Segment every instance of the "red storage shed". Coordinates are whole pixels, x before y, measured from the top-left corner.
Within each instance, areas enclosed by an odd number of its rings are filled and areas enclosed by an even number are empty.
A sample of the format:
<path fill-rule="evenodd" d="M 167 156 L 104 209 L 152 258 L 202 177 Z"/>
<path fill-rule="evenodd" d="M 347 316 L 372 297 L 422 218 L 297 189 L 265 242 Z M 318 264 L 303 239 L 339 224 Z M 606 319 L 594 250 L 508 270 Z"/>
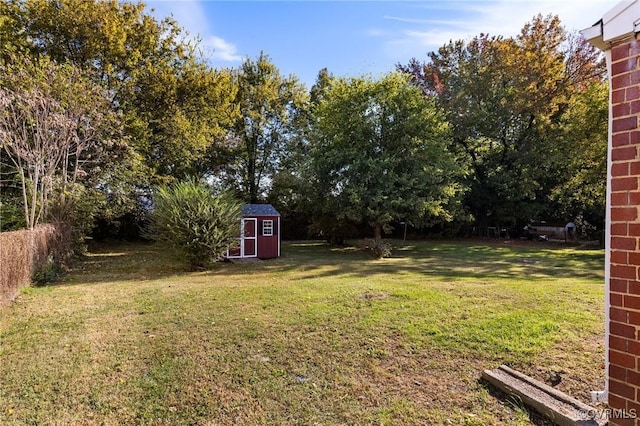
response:
<path fill-rule="evenodd" d="M 280 256 L 280 213 L 270 204 L 247 204 L 242 207 L 242 217 L 240 225 L 240 242 L 239 247 L 228 251 L 227 257 L 231 259 L 238 258 L 258 258 L 263 259 L 276 258 Z"/>

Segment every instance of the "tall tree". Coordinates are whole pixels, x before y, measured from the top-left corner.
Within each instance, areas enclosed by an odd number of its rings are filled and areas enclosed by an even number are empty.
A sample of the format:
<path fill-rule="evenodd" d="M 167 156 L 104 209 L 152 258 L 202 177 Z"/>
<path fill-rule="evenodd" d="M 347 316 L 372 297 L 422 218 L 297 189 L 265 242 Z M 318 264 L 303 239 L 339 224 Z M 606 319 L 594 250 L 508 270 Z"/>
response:
<path fill-rule="evenodd" d="M 136 178 L 146 185 L 155 181 L 165 182 L 196 171 L 204 158 L 207 146 L 226 132 L 238 113 L 233 104 L 235 93 L 233 83 L 229 72 L 212 70 L 196 56 L 196 46 L 185 38 L 179 25 L 170 18 L 159 21 L 145 11 L 144 3 L 122 2 L 115 0 L 8 0 L 2 19 L 15 24 L 4 28 L 15 45 L 27 44 L 30 51 L 48 56 L 61 64 L 68 61 L 86 72 L 93 80 L 107 91 L 113 109 L 122 113 L 126 133 L 139 156 L 136 163 L 140 171 Z"/>
<path fill-rule="evenodd" d="M 551 189 L 557 183 L 548 180 L 545 151 L 553 142 L 549 128 L 559 120 L 575 90 L 592 82 L 600 81 L 604 70 L 601 56 L 591 47 L 568 36 L 557 17 L 540 15 L 524 26 L 519 36 L 512 38 L 492 37 L 482 34 L 467 42 L 459 41 L 452 42 L 429 54 L 429 62 L 421 63 L 414 59 L 408 65 L 397 68 L 410 74 L 414 82 L 428 96 L 434 97 L 445 110 L 452 127 L 454 146 L 466 159 L 472 170 L 466 204 L 482 228 L 491 223 L 525 222 L 543 214 Z"/>
<path fill-rule="evenodd" d="M 282 166 L 282 159 L 297 130 L 296 121 L 299 109 L 306 101 L 307 95 L 305 88 L 294 76 L 283 77 L 267 55 L 262 52 L 256 60 L 246 59 L 235 75 L 238 90 L 236 100 L 241 113 L 227 138 L 234 144 L 235 162 L 225 169 L 225 179 L 230 185 L 235 185 L 246 201 L 255 202 L 264 197 L 268 191 L 273 177 Z"/>
<path fill-rule="evenodd" d="M 19 175 L 22 188 L 23 204 L 26 224 L 31 229 L 41 221 L 52 204 L 64 210 L 74 201 L 76 185 L 86 178 L 106 169 L 102 164 L 111 162 L 115 157 L 107 153 L 114 153 L 114 140 L 119 139 L 119 123 L 111 109 L 105 92 L 89 80 L 76 68 L 71 65 L 59 65 L 47 58 L 42 58 L 34 63 L 30 59 L 14 60 L 11 65 L 0 66 L 0 75 L 4 76 L 0 90 L 0 147 L 9 158 Z"/>
<path fill-rule="evenodd" d="M 404 75 L 392 73 L 377 81 L 366 78 L 336 79 L 325 93 L 315 112 L 316 118 L 315 124 L 316 136 L 312 143 L 311 159 L 318 191 L 318 210 L 322 213 L 335 214 L 338 220 L 346 218 L 357 222 L 366 222 L 372 226 L 375 238 L 379 242 L 384 230 L 388 230 L 392 221 L 404 220 L 423 221 L 449 218 L 448 203 L 456 196 L 457 188 L 454 179 L 456 168 L 447 148 L 448 128 L 443 116 L 439 113 L 433 100 L 424 98 L 418 89 L 411 85 Z"/>
<path fill-rule="evenodd" d="M 558 184 L 550 194 L 550 199 L 557 207 L 558 214 L 566 220 L 571 219 L 580 222 L 583 228 L 600 228 L 604 222 L 606 195 L 607 169 L 607 140 L 609 95 L 608 84 L 604 82 L 594 83 L 572 96 L 567 108 L 554 130 L 555 149 L 549 152 L 556 170 Z"/>
<path fill-rule="evenodd" d="M 204 160 L 211 149 L 219 149 L 217 142 L 221 140 L 239 115 L 235 101 L 236 87 L 228 70 L 214 70 L 192 59 L 177 66 L 165 67 L 155 65 L 147 68 L 139 78 L 137 87 L 138 93 L 128 101 L 131 128 L 138 137 L 136 147 L 155 182 L 168 182 L 195 174 L 204 175 L 218 164 L 209 164 Z"/>
<path fill-rule="evenodd" d="M 288 224 L 283 231 L 285 237 L 299 239 L 308 236 L 313 217 L 313 201 L 311 196 L 313 192 L 312 175 L 309 165 L 310 143 L 312 137 L 314 112 L 335 77 L 324 67 L 319 72 L 315 84 L 310 88 L 308 101 L 297 107 L 295 125 L 296 130 L 289 141 L 285 154 L 281 160 L 281 166 L 272 177 L 270 190 L 267 201 L 275 206 L 282 215 L 282 220 Z"/>
<path fill-rule="evenodd" d="M 8 60 L 14 55 L 28 48 L 30 44 L 28 38 L 24 33 L 25 21 L 25 17 L 21 12 L 19 3 L 14 1 L 4 1 L 0 3 L 0 39 L 2 43 L 2 48 L 0 51 L 0 64 L 4 64 Z"/>

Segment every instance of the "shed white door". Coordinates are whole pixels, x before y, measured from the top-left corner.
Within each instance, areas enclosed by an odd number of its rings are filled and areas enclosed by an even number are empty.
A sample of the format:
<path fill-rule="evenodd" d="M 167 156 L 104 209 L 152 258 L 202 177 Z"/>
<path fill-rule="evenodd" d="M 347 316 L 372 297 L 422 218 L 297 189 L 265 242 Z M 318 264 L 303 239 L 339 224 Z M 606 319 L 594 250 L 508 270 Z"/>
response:
<path fill-rule="evenodd" d="M 245 218 L 241 220 L 241 225 L 239 242 L 239 246 L 235 248 L 227 250 L 227 258 L 234 258 L 257 257 L 257 218 Z"/>
<path fill-rule="evenodd" d="M 241 249 L 241 257 L 257 257 L 257 218 L 242 218 Z"/>

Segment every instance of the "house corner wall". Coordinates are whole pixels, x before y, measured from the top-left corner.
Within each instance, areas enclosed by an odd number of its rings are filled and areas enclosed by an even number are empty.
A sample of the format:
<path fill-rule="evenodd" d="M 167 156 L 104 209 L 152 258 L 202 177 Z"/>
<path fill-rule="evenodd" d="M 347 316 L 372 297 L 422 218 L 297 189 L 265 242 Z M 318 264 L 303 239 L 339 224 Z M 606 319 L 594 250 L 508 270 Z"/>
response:
<path fill-rule="evenodd" d="M 608 195 L 609 239 L 608 262 L 608 324 L 608 384 L 608 396 L 610 425 L 627 426 L 640 426 L 640 266 L 640 129 L 639 125 L 640 109 L 640 42 L 635 36 L 614 42 L 608 53 L 611 89 L 609 154 L 610 168 Z"/>

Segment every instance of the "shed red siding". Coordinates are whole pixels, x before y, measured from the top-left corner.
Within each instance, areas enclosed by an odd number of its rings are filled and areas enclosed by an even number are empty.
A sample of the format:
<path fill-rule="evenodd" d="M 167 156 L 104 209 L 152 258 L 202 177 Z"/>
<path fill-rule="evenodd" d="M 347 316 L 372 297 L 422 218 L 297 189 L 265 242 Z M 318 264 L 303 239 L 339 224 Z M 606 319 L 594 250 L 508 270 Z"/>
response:
<path fill-rule="evenodd" d="M 263 259 L 274 258 L 279 257 L 279 242 L 280 240 L 279 235 L 280 231 L 279 216 L 251 216 L 257 218 L 258 238 L 257 236 L 258 248 L 257 257 Z M 273 221 L 273 234 L 270 236 L 263 235 L 263 221 Z"/>
<path fill-rule="evenodd" d="M 280 256 L 280 213 L 270 204 L 244 204 L 241 209 L 242 218 L 240 226 L 239 248 L 227 251 L 227 257 L 232 258 L 258 258 L 263 259 L 276 258 Z M 265 230 L 265 223 L 271 225 Z"/>

